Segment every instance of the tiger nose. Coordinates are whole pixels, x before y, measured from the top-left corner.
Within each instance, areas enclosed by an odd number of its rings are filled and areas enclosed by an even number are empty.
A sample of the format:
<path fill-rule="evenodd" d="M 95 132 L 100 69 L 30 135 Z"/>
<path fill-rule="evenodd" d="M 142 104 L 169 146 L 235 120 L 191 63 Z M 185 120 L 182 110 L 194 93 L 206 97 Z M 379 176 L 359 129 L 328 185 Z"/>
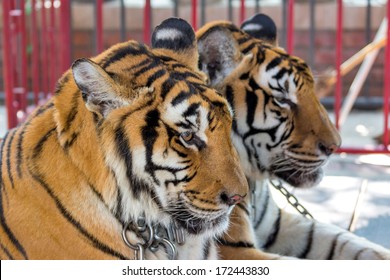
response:
<path fill-rule="evenodd" d="M 326 155 L 329 156 L 335 152 L 338 148 L 339 146 L 333 143 L 329 145 L 325 145 L 324 143 L 320 142 L 319 141 L 318 146 L 319 150 Z"/>
<path fill-rule="evenodd" d="M 225 192 L 223 192 L 220 196 L 221 201 L 226 204 L 230 206 L 236 205 L 237 204 L 241 202 L 245 196 L 244 194 L 244 196 L 237 194 L 233 194 L 235 195 L 230 196 Z"/>

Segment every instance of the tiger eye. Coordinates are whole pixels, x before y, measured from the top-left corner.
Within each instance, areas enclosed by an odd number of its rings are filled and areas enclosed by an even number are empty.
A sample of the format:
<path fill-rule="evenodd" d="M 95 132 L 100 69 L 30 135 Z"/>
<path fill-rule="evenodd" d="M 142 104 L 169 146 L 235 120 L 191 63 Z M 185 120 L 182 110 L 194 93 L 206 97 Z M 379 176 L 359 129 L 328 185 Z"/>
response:
<path fill-rule="evenodd" d="M 184 141 L 188 142 L 192 140 L 194 136 L 195 135 L 191 132 L 183 132 L 182 134 L 181 132 L 181 137 Z"/>

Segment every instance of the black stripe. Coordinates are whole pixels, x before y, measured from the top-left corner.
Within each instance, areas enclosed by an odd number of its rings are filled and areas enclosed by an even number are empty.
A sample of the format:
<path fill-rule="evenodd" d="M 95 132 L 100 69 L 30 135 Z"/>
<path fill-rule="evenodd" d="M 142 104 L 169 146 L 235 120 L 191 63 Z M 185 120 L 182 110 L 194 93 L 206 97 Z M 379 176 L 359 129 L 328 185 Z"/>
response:
<path fill-rule="evenodd" d="M 248 215 L 246 216 L 250 216 L 250 212 L 246 206 L 245 207 L 244 203 L 241 203 L 237 204 L 237 206 L 238 207 L 242 210 Z"/>
<path fill-rule="evenodd" d="M 262 202 L 263 208 L 263 210 L 254 227 L 255 229 L 259 229 L 258 228 L 263 220 L 264 217 L 268 209 L 270 199 L 270 195 L 269 194 L 268 189 L 262 191 L 267 191 L 266 194 L 266 199 L 263 204 Z"/>
<path fill-rule="evenodd" d="M 298 258 L 302 259 L 306 259 L 306 258 L 312 247 L 314 231 L 315 226 L 313 221 L 310 227 L 310 229 L 306 238 L 306 245 L 304 249 L 302 250 L 301 254 L 298 255 Z"/>
<path fill-rule="evenodd" d="M 218 239 L 219 244 L 223 246 L 226 246 L 236 248 L 255 248 L 254 244 L 249 242 L 241 241 L 234 242 L 232 241 L 228 241 L 222 238 L 220 239 Z"/>
<path fill-rule="evenodd" d="M 147 87 L 150 87 L 152 83 L 166 74 L 166 70 L 162 69 L 161 69 L 157 71 L 156 72 L 149 76 L 147 81 L 146 84 Z"/>
<path fill-rule="evenodd" d="M 120 48 L 115 50 L 106 57 L 100 64 L 103 69 L 107 68 L 113 63 L 120 60 L 125 57 L 129 55 L 136 56 L 149 53 L 145 46 L 142 44 L 134 44 L 130 43 Z"/>
<path fill-rule="evenodd" d="M 245 54 L 252 50 L 256 45 L 253 41 L 252 43 L 251 43 L 241 51 L 244 55 Z"/>
<path fill-rule="evenodd" d="M 173 99 L 171 103 L 174 107 L 175 106 L 188 99 L 193 93 L 190 91 L 181 91 L 180 93 L 176 95 L 174 99 Z"/>
<path fill-rule="evenodd" d="M 272 61 L 271 60 L 268 64 L 266 68 L 266 71 L 268 71 L 276 67 L 282 62 L 283 58 L 279 56 L 275 57 Z"/>
<path fill-rule="evenodd" d="M 22 176 L 21 168 L 22 164 L 23 154 L 23 143 L 24 135 L 28 126 L 30 123 L 31 122 L 27 122 L 23 127 L 18 139 L 17 144 L 16 159 L 17 163 L 16 165 L 18 177 L 21 178 Z"/>
<path fill-rule="evenodd" d="M 132 166 L 132 155 L 131 150 L 129 144 L 129 140 L 125 133 L 125 129 L 121 126 L 115 130 L 115 141 L 118 155 L 121 157 L 125 164 L 127 178 L 131 188 L 133 195 L 135 199 L 138 199 L 140 195 L 142 189 L 138 188 L 141 186 L 141 187 L 144 185 L 136 185 L 138 184 L 133 185 L 132 183 L 134 180 L 134 176 Z M 121 193 L 119 198 L 122 199 Z"/>
<path fill-rule="evenodd" d="M 235 111 L 234 100 L 234 92 L 232 87 L 230 86 L 226 86 L 225 92 L 226 94 L 226 98 L 228 102 L 233 110 L 233 112 Z M 234 115 L 233 119 L 232 128 L 235 133 L 238 134 L 238 129 L 236 117 Z"/>
<path fill-rule="evenodd" d="M 4 149 L 6 140 L 9 134 L 9 130 L 1 141 L 0 154 L 0 187 L 4 186 L 3 185 L 2 169 L 3 163 L 3 159 L 2 159 L 4 152 L 3 153 Z"/>
<path fill-rule="evenodd" d="M 161 88 L 161 96 L 164 101 L 167 95 L 172 89 L 176 84 L 176 83 L 177 82 L 170 78 L 169 78 L 163 82 Z"/>
<path fill-rule="evenodd" d="M 28 259 L 27 255 L 25 250 L 21 244 L 15 236 L 9 227 L 8 227 L 4 213 L 3 204 L 3 188 L 0 188 L 0 224 L 3 228 L 6 234 L 12 243 L 16 248 L 23 256 L 26 259 Z M 3 140 L 0 153 L 0 180 L 1 186 L 3 187 L 4 182 L 3 183 L 2 172 L 2 167 L 1 163 L 3 162 L 1 158 L 3 154 L 4 145 L 6 140 L 8 137 L 9 133 L 7 133 Z"/>
<path fill-rule="evenodd" d="M 123 196 L 121 191 L 119 187 L 117 185 L 117 193 L 116 204 L 116 208 L 115 215 L 118 220 L 122 221 L 123 219 L 123 211 L 122 200 Z"/>
<path fill-rule="evenodd" d="M 249 78 L 250 73 L 248 72 L 244 73 L 238 78 L 241 80 L 248 80 Z"/>
<path fill-rule="evenodd" d="M 153 147 L 156 140 L 158 136 L 158 133 L 156 129 L 159 125 L 160 114 L 158 110 L 151 110 L 146 114 L 145 119 L 146 125 L 142 129 L 142 138 L 144 143 L 146 155 L 146 162 L 145 171 L 151 175 L 154 181 L 158 186 L 161 183 L 157 179 L 155 173 L 155 166 L 152 161 L 153 153 Z"/>
<path fill-rule="evenodd" d="M 186 118 L 197 114 L 197 111 L 200 106 L 200 103 L 194 103 L 190 105 L 184 113 L 183 116 Z"/>
<path fill-rule="evenodd" d="M 253 122 L 254 122 L 256 111 L 257 106 L 258 102 L 258 98 L 256 94 L 252 91 L 246 90 L 246 98 L 247 114 L 246 121 L 249 127 L 252 127 Z"/>
<path fill-rule="evenodd" d="M 325 258 L 328 260 L 332 260 L 334 256 L 335 250 L 338 242 L 338 238 L 340 237 L 342 233 L 340 233 L 336 235 L 333 240 L 327 257 Z"/>
<path fill-rule="evenodd" d="M 209 238 L 203 245 L 203 255 L 202 259 L 205 260 L 207 260 L 209 257 L 211 242 L 211 241 Z"/>
<path fill-rule="evenodd" d="M 359 260 L 360 259 L 360 255 L 366 251 L 370 249 L 368 248 L 364 248 L 360 250 L 355 254 L 354 260 Z"/>
<path fill-rule="evenodd" d="M 91 184 L 88 184 L 88 185 L 93 192 L 99 199 L 101 202 L 105 204 L 107 208 L 108 208 L 107 204 L 106 204 L 102 195 L 100 192 L 98 192 L 95 186 Z"/>
<path fill-rule="evenodd" d="M 132 73 L 132 76 L 136 77 L 141 76 L 147 72 L 148 71 L 153 70 L 157 67 L 161 65 L 160 64 L 157 59 L 150 60 L 149 58 L 148 63 L 149 64 L 145 64 L 145 66 L 137 70 L 136 72 Z"/>
<path fill-rule="evenodd" d="M 43 136 L 41 138 L 35 146 L 33 150 L 33 153 L 32 158 L 36 158 L 42 151 L 43 147 L 45 143 L 51 135 L 52 133 L 56 131 L 56 129 L 55 127 L 51 129 Z"/>
<path fill-rule="evenodd" d="M 276 241 L 278 234 L 278 233 L 280 229 L 281 213 L 281 209 L 278 208 L 278 211 L 277 218 L 273 226 L 273 230 L 271 234 L 268 237 L 266 242 L 263 247 L 266 249 L 270 248 Z"/>
<path fill-rule="evenodd" d="M 75 119 L 78 112 L 77 108 L 78 106 L 79 95 L 79 91 L 78 91 L 74 93 L 70 103 L 72 107 L 71 108 L 70 112 L 68 114 L 66 122 L 61 132 L 61 134 L 67 132 L 70 128 L 72 124 Z"/>
<path fill-rule="evenodd" d="M 64 86 L 69 80 L 71 76 L 71 74 L 69 73 L 67 74 L 61 78 L 60 79 L 56 84 L 55 89 L 55 95 L 60 95 L 58 94 L 62 93 L 62 90 Z"/>
<path fill-rule="evenodd" d="M 7 155 L 7 160 L 6 158 L 7 168 L 8 176 L 11 183 L 11 187 L 14 188 L 14 182 L 11 170 L 11 146 L 15 135 L 17 130 L 15 129 L 14 128 L 11 132 L 9 141 L 7 145 L 7 151 L 6 149 Z"/>
<path fill-rule="evenodd" d="M 107 254 L 111 255 L 115 257 L 123 260 L 128 258 L 119 252 L 116 251 L 100 241 L 93 235 L 86 230 L 75 217 L 73 217 L 69 211 L 65 207 L 61 202 L 59 198 L 55 196 L 53 192 L 50 188 L 48 184 L 43 180 L 42 176 L 30 170 L 31 173 L 34 180 L 38 182 L 45 190 L 55 203 L 57 208 L 65 219 L 71 224 L 84 236 L 91 242 L 93 247 Z"/>
<path fill-rule="evenodd" d="M 14 258 L 4 245 L 0 243 L 0 247 L 4 252 L 10 260 L 14 260 Z"/>
<path fill-rule="evenodd" d="M 64 143 L 63 147 L 65 151 L 68 151 L 72 146 L 75 142 L 80 134 L 80 132 L 74 132 L 70 137 L 70 139 L 66 139 L 68 140 Z"/>

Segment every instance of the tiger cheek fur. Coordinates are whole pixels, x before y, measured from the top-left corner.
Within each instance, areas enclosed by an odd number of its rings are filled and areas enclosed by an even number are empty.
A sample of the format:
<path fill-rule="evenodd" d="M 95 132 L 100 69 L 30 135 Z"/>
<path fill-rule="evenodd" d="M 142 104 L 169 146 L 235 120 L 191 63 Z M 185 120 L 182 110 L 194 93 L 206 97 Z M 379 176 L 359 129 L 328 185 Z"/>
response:
<path fill-rule="evenodd" d="M 148 225 L 167 228 L 173 225 L 183 231 L 189 242 L 177 247 L 178 259 L 209 259 L 218 257 L 214 238 L 226 230 L 231 209 L 246 196 L 248 186 L 229 136 L 232 120 L 228 104 L 223 97 L 205 84 L 205 77 L 197 68 L 197 49 L 194 32 L 188 23 L 180 19 L 168 19 L 158 26 L 152 36 L 152 47 L 131 41 L 116 45 L 94 58 L 77 60 L 58 82 L 56 94 L 47 104 L 37 109 L 24 124 L 10 131 L 1 144 L 0 195 L 0 257 L 14 259 L 132 259 L 136 251 L 129 248 L 122 239 L 122 230 L 131 244 L 143 243 L 143 239 L 130 228 L 123 226 L 130 222 L 136 223 L 142 218 Z M 169 257 L 168 252 L 161 248 L 156 252 L 145 248 L 146 259 L 165 259 Z"/>
<path fill-rule="evenodd" d="M 322 166 L 326 163 L 328 158 L 341 144 L 340 136 L 316 96 L 314 90 L 314 81 L 311 71 L 304 61 L 297 57 L 288 54 L 276 45 L 276 35 L 271 36 L 267 34 L 268 38 L 257 38 L 261 26 L 257 27 L 255 22 L 250 22 L 241 30 L 228 22 L 217 21 L 205 25 L 197 33 L 200 61 L 200 69 L 208 75 L 211 85 L 221 91 L 232 107 L 234 112 L 232 139 L 240 155 L 241 162 L 247 176 L 253 179 L 262 179 L 268 176 L 276 176 L 296 187 L 312 186 L 318 184 L 322 176 Z"/>

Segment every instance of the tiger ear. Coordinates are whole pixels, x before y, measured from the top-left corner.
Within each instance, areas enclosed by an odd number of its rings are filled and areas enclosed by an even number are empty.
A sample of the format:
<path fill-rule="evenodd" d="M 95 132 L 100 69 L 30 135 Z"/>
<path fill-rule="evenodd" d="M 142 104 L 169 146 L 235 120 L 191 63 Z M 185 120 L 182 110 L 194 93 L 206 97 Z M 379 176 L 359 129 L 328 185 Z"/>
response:
<path fill-rule="evenodd" d="M 243 58 L 237 42 L 233 37 L 232 32 L 233 29 L 238 30 L 233 24 L 225 22 L 214 22 L 216 23 L 211 23 L 204 26 L 198 30 L 197 35 L 199 58 L 199 69 L 207 75 L 211 86 L 216 87 L 223 82 L 224 79 L 239 65 Z"/>
<path fill-rule="evenodd" d="M 245 32 L 255 38 L 259 39 L 268 43 L 272 45 L 277 46 L 277 30 L 275 22 L 268 16 L 264 14 L 257 14 L 243 22 L 240 28 Z"/>
<path fill-rule="evenodd" d="M 86 105 L 87 109 L 105 118 L 113 109 L 126 105 L 126 101 L 122 99 L 116 94 L 117 90 L 113 79 L 96 63 L 88 59 L 77 59 L 72 66 L 72 72 L 75 81 L 82 94 L 83 99 Z"/>
<path fill-rule="evenodd" d="M 191 26 L 185 20 L 178 18 L 170 18 L 165 20 L 159 25 L 155 29 L 152 35 L 152 48 L 156 49 L 160 49 L 163 51 L 168 51 L 170 55 L 180 62 L 194 70 L 198 70 L 198 54 L 194 31 Z"/>

